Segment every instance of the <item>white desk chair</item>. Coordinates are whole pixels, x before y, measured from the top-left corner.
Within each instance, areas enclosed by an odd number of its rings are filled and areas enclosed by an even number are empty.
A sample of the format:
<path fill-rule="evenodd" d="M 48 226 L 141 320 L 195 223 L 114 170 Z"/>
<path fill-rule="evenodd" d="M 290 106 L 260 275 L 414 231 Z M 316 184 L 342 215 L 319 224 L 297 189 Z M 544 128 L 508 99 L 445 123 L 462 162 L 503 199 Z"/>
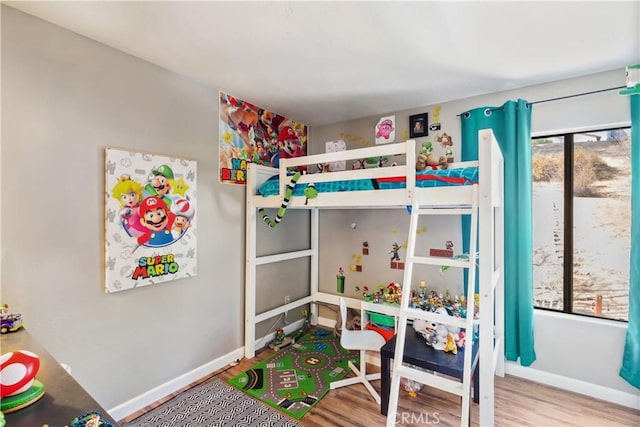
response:
<path fill-rule="evenodd" d="M 333 382 L 329 385 L 331 389 L 347 386 L 358 383 L 362 383 L 371 394 L 379 405 L 381 401 L 380 395 L 375 390 L 369 381 L 373 380 L 377 380 L 381 378 L 381 373 L 370 374 L 366 375 L 366 350 L 379 352 L 381 348 L 385 343 L 385 339 L 375 331 L 367 330 L 350 330 L 346 328 L 347 318 L 347 309 L 345 300 L 341 296 L 340 301 L 341 327 L 341 337 L 340 342 L 343 348 L 350 350 L 360 350 L 360 369 L 357 369 L 351 361 L 347 363 L 356 376 Z"/>

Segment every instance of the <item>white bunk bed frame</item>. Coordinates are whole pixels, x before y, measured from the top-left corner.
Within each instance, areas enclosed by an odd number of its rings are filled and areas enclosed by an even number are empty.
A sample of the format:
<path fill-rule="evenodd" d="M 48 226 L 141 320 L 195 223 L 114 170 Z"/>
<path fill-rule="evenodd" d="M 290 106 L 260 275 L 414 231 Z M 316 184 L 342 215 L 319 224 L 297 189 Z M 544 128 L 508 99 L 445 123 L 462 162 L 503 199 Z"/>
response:
<path fill-rule="evenodd" d="M 480 425 L 492 425 L 494 410 L 494 374 L 504 376 L 503 307 L 503 275 L 501 271 L 503 255 L 503 213 L 502 209 L 503 179 L 503 161 L 501 151 L 491 130 L 480 130 L 479 135 L 479 160 L 475 162 L 452 163 L 449 168 L 479 166 L 479 183 L 472 185 L 423 188 L 415 187 L 416 144 L 414 140 L 365 148 L 281 160 L 279 171 L 280 194 L 266 197 L 258 194 L 257 188 L 276 173 L 276 169 L 251 163 L 247 165 L 246 211 L 245 320 L 245 357 L 253 359 L 259 341 L 256 337 L 256 324 L 310 303 L 312 319 L 317 320 L 317 303 L 339 305 L 339 295 L 319 291 L 319 209 L 400 208 L 416 204 L 437 207 L 447 207 L 477 203 L 479 219 L 479 251 L 480 323 L 479 358 L 480 380 Z M 287 209 L 310 209 L 311 242 L 309 249 L 257 257 L 256 242 L 256 229 L 262 221 L 258 212 L 259 208 L 279 208 L 283 202 L 286 187 L 290 180 L 286 169 L 299 166 L 340 161 L 354 161 L 371 157 L 405 155 L 406 164 L 391 167 L 351 170 L 301 175 L 299 184 L 346 180 L 404 176 L 407 188 L 364 191 L 320 193 L 305 204 L 305 197 L 292 197 Z M 262 313 L 256 313 L 257 266 L 300 258 L 310 258 L 309 295 Z M 362 300 L 346 297 L 348 307 L 360 309 Z"/>

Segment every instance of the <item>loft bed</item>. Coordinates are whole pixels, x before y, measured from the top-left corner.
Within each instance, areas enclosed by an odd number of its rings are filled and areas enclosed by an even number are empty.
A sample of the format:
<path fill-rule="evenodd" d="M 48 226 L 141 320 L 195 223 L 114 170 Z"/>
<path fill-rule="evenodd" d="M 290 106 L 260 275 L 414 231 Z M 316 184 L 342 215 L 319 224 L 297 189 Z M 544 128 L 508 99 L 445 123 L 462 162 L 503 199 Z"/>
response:
<path fill-rule="evenodd" d="M 329 172 L 303 175 L 297 182 L 293 195 L 300 195 L 305 185 L 313 183 L 319 193 L 317 198 L 308 200 L 304 197 L 295 197 L 288 203 L 290 208 L 347 208 L 402 207 L 411 205 L 414 200 L 438 200 L 441 205 L 462 204 L 470 200 L 471 190 L 469 185 L 477 181 L 477 162 L 452 163 L 447 170 L 436 171 L 430 170 L 415 172 L 416 155 L 414 139 L 401 143 L 390 144 L 332 153 L 320 154 L 281 160 L 279 169 L 252 164 L 248 164 L 247 177 L 247 203 L 257 208 L 279 208 L 283 200 L 287 185 L 291 179 L 289 169 L 340 161 L 353 161 L 377 157 L 405 156 L 406 164 L 386 167 Z M 259 194 L 267 186 L 268 194 Z M 430 191 L 417 191 L 426 188 Z"/>
<path fill-rule="evenodd" d="M 246 208 L 245 320 L 245 357 L 254 358 L 258 343 L 264 342 L 264 337 L 256 338 L 256 324 L 310 304 L 312 319 L 317 319 L 318 303 L 339 305 L 339 295 L 319 291 L 319 213 L 320 209 L 405 208 L 413 205 L 448 208 L 455 206 L 477 205 L 479 218 L 479 245 L 481 254 L 479 258 L 480 304 L 480 335 L 479 352 L 481 402 L 487 402 L 486 409 L 481 408 L 481 421 L 493 420 L 493 374 L 504 375 L 502 330 L 503 316 L 502 275 L 499 270 L 502 264 L 503 216 L 501 205 L 503 182 L 502 155 L 491 130 L 481 130 L 479 137 L 479 161 L 453 163 L 444 171 L 416 172 L 416 144 L 414 140 L 398 143 L 280 160 L 279 170 L 251 163 L 247 165 Z M 265 226 L 258 211 L 262 208 L 279 209 L 282 205 L 292 177 L 289 170 L 302 167 L 341 161 L 351 162 L 374 157 L 386 157 L 403 156 L 406 164 L 376 168 L 305 174 L 299 177 L 287 205 L 287 209 L 306 209 L 310 211 L 310 248 L 301 250 L 257 257 L 256 238 L 257 226 Z M 303 258 L 310 259 L 309 295 L 262 313 L 256 313 L 257 266 Z M 318 192 L 317 197 L 307 199 L 304 195 L 304 187 L 312 183 Z M 361 299 L 345 298 L 350 308 L 361 309 Z M 267 195 L 259 194 L 267 188 Z M 352 188 L 360 191 L 347 191 Z"/>

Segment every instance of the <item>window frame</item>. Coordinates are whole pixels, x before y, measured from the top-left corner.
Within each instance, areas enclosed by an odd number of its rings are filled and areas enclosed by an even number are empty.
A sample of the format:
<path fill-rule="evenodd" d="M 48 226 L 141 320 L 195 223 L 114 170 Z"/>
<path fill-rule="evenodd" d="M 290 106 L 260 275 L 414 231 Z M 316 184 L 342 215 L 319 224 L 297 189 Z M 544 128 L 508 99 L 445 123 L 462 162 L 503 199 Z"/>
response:
<path fill-rule="evenodd" d="M 622 129 L 631 132 L 631 123 L 620 123 L 607 126 L 597 127 L 586 127 L 575 130 L 568 130 L 550 133 L 539 133 L 531 136 L 531 140 L 549 138 L 563 138 L 563 165 L 564 169 L 563 192 L 564 213 L 563 218 L 563 301 L 563 309 L 536 306 L 534 297 L 533 309 L 601 320 L 628 323 L 628 320 L 605 317 L 592 314 L 572 312 L 573 300 L 573 282 L 574 234 L 573 230 L 574 226 L 574 162 L 575 144 L 574 135 L 578 134 L 613 131 Z M 567 258 L 571 262 L 566 262 Z"/>

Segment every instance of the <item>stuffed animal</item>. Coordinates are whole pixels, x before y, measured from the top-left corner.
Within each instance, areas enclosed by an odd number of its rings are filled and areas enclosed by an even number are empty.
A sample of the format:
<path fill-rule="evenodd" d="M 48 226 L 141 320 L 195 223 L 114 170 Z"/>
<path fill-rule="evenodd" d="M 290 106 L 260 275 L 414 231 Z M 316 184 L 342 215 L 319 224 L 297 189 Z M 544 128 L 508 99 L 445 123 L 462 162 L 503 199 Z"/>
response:
<path fill-rule="evenodd" d="M 417 158 L 416 167 L 416 171 L 421 171 L 427 169 L 447 169 L 448 165 L 447 159 L 443 156 L 440 156 L 436 161 L 435 156 L 431 155 L 419 154 Z"/>
<path fill-rule="evenodd" d="M 427 168 L 432 169 L 447 169 L 448 165 L 447 157 L 441 156 L 437 159 L 435 157 L 432 153 L 433 149 L 432 142 L 427 141 L 422 144 L 420 152 L 419 152 L 416 164 L 416 171 L 421 171 L 427 169 Z"/>

